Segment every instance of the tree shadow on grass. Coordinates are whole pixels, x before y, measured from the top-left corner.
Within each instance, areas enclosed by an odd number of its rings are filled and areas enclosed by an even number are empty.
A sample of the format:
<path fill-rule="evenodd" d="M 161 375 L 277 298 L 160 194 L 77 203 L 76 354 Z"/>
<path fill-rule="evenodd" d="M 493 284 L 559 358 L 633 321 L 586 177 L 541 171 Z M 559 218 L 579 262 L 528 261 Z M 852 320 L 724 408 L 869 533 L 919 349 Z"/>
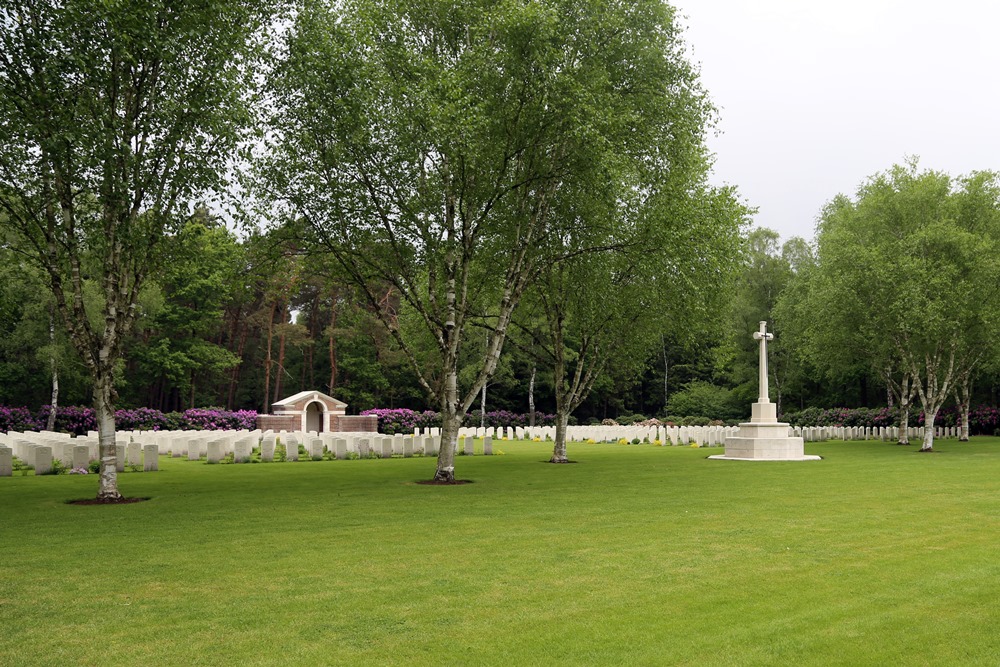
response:
<path fill-rule="evenodd" d="M 67 500 L 65 504 L 90 506 L 99 505 L 111 505 L 132 504 L 151 500 L 151 497 L 123 497 L 119 499 L 107 499 L 91 498 Z"/>
<path fill-rule="evenodd" d="M 474 483 L 473 480 L 462 480 L 444 481 L 431 479 L 433 480 L 419 480 L 414 483 L 419 485 L 434 486 L 456 486 L 470 484 Z"/>

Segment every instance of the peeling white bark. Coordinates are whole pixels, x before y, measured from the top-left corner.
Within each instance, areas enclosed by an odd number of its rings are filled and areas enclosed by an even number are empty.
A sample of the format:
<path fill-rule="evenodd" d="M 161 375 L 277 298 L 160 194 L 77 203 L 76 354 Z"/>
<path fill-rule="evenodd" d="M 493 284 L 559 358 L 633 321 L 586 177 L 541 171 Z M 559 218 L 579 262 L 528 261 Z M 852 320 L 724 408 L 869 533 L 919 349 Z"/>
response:
<path fill-rule="evenodd" d="M 933 451 L 934 433 L 934 428 L 936 417 L 936 412 L 929 414 L 925 413 L 924 433 L 920 452 Z"/>
<path fill-rule="evenodd" d="M 528 401 L 529 407 L 529 426 L 533 429 L 535 426 L 535 416 L 536 418 L 534 395 L 534 391 L 536 372 L 537 368 L 533 365 L 529 383 Z"/>
<path fill-rule="evenodd" d="M 969 421 L 971 406 L 971 373 L 964 373 L 961 381 L 958 386 L 957 401 L 960 418 L 959 442 L 968 442 L 970 434 Z"/>
<path fill-rule="evenodd" d="M 551 463 L 568 463 L 566 439 L 568 420 L 569 414 L 565 412 L 557 413 L 556 434 L 554 447 L 552 456 L 550 460 Z"/>
<path fill-rule="evenodd" d="M 115 425 L 114 408 L 112 400 L 112 375 L 109 371 L 98 376 L 95 388 L 94 407 L 98 424 L 100 465 L 98 499 L 107 500 L 117 500 L 123 498 L 118 488 L 117 481 Z"/>
<path fill-rule="evenodd" d="M 457 378 L 457 371 L 452 370 L 448 375 L 445 388 L 442 409 L 442 426 L 441 445 L 439 450 L 434 481 L 451 483 L 455 481 L 454 468 L 458 434 L 462 416 L 458 411 Z"/>
<path fill-rule="evenodd" d="M 50 357 L 50 365 L 52 381 L 52 385 L 50 401 L 50 410 L 47 420 L 46 429 L 50 431 L 55 431 L 56 416 L 58 406 L 59 384 L 58 364 L 56 359 L 55 348 L 55 317 L 54 306 L 51 306 L 49 314 L 49 331 L 50 345 L 52 349 Z"/>

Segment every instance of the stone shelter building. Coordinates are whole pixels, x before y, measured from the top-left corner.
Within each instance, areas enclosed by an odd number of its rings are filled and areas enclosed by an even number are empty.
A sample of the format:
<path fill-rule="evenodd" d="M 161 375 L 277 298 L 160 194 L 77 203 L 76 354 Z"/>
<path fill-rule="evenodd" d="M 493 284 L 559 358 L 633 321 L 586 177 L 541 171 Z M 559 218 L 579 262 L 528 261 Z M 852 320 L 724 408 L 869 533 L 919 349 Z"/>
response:
<path fill-rule="evenodd" d="M 272 414 L 258 415 L 257 426 L 260 430 L 315 432 L 377 432 L 378 428 L 377 418 L 373 415 L 361 416 L 346 416 L 347 404 L 318 391 L 304 391 L 272 404 Z"/>

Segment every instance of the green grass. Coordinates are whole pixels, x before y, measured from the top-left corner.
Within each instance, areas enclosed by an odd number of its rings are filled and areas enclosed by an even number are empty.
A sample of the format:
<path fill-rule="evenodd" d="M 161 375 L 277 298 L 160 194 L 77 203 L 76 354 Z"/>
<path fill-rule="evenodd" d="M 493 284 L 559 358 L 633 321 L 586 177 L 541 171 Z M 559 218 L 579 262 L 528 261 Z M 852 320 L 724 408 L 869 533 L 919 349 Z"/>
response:
<path fill-rule="evenodd" d="M 574 465 L 547 465 L 547 443 L 495 442 L 506 456 L 457 458 L 457 475 L 476 483 L 455 488 L 414 485 L 433 474 L 431 458 L 215 466 L 163 457 L 159 473 L 125 473 L 119 479 L 126 495 L 153 497 L 149 502 L 115 507 L 69 506 L 63 501 L 96 493 L 94 476 L 0 477 L 0 665 L 872 665 L 995 665 L 1000 663 L 1000 546 L 1000 438 L 980 438 L 969 444 L 941 440 L 934 455 L 880 443 L 808 443 L 806 451 L 827 457 L 816 463 L 748 463 L 705 460 L 716 449 L 570 444 Z"/>

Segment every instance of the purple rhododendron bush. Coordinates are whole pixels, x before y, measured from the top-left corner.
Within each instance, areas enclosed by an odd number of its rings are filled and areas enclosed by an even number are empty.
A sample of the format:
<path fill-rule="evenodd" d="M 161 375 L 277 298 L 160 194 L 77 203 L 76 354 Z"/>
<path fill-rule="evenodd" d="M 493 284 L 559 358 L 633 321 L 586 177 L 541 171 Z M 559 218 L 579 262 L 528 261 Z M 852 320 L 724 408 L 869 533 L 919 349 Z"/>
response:
<path fill-rule="evenodd" d="M 116 429 L 124 431 L 137 430 L 252 430 L 256 428 L 257 412 L 252 410 L 230 411 L 218 408 L 198 408 L 180 412 L 165 413 L 151 408 L 120 409 L 115 412 Z M 51 407 L 45 404 L 35 413 L 24 407 L 0 407 L 0 432 L 19 431 L 40 431 L 46 427 Z M 77 406 L 62 406 L 56 410 L 55 430 L 80 435 L 97 429 L 96 417 L 92 408 Z"/>
<path fill-rule="evenodd" d="M 798 412 L 788 412 L 781 418 L 794 426 L 803 426 L 890 427 L 899 425 L 899 409 L 881 408 L 807 408 Z M 970 433 L 976 435 L 994 435 L 1000 428 L 1000 408 L 986 405 L 981 405 L 970 408 L 969 421 Z M 950 427 L 960 425 L 960 416 L 958 410 L 954 405 L 939 410 L 934 424 L 939 427 Z M 910 426 L 924 426 L 924 416 L 918 405 L 910 409 Z"/>
<path fill-rule="evenodd" d="M 363 411 L 360 415 L 375 415 L 378 419 L 378 431 L 385 434 L 412 433 L 415 428 L 441 427 L 440 413 L 431 410 L 420 412 L 403 408 L 373 409 Z M 530 415 L 503 410 L 485 412 L 483 420 L 486 428 L 527 426 L 530 422 Z M 555 415 L 536 412 L 535 419 L 536 426 L 551 426 L 555 424 Z M 466 414 L 462 426 L 471 427 L 479 427 L 481 422 L 479 410 Z"/>

